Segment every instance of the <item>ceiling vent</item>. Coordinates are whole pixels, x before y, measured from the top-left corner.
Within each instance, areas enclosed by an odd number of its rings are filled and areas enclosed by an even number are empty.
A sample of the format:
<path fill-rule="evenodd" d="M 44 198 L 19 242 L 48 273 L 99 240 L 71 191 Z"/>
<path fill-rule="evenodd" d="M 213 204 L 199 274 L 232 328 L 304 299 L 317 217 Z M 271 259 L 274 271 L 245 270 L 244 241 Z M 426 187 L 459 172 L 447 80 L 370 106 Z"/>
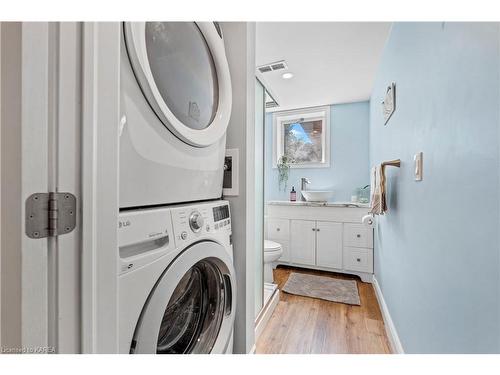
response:
<path fill-rule="evenodd" d="M 288 69 L 288 67 L 285 61 L 281 60 L 276 62 L 271 63 L 257 67 L 257 68 L 261 73 L 265 73 L 278 70 L 284 70 Z"/>

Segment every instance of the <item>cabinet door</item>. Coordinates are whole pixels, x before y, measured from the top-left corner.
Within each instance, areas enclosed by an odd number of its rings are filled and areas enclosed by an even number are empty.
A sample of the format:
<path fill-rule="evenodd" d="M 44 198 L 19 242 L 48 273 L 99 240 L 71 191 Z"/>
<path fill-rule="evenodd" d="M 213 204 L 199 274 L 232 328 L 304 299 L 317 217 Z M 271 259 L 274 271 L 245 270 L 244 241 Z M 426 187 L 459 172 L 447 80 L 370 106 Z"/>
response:
<path fill-rule="evenodd" d="M 273 218 L 267 218 L 267 239 L 280 243 L 283 241 L 289 241 L 289 219 Z"/>
<path fill-rule="evenodd" d="M 307 265 L 315 265 L 315 253 L 316 231 L 316 225 L 315 221 L 301 220 L 290 220 L 290 244 L 291 260 L 293 263 Z"/>
<path fill-rule="evenodd" d="M 325 222 L 318 221 L 316 228 L 317 228 L 316 233 L 317 237 L 316 244 L 316 254 L 317 266 L 341 269 L 342 267 L 342 243 L 343 223 Z"/>

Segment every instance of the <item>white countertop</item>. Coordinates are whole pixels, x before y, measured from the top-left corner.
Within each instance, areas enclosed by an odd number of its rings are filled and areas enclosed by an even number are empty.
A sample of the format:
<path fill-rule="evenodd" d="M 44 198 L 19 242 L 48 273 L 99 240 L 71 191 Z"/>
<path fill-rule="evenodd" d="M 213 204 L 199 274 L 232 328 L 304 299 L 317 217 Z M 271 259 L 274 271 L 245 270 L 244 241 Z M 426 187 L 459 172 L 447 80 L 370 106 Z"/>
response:
<path fill-rule="evenodd" d="M 265 204 L 271 205 L 275 205 L 298 206 L 303 206 L 326 207 L 341 207 L 364 208 L 368 208 L 371 206 L 367 203 L 362 203 L 340 202 L 316 202 L 298 201 L 294 202 L 288 201 L 269 201 Z"/>

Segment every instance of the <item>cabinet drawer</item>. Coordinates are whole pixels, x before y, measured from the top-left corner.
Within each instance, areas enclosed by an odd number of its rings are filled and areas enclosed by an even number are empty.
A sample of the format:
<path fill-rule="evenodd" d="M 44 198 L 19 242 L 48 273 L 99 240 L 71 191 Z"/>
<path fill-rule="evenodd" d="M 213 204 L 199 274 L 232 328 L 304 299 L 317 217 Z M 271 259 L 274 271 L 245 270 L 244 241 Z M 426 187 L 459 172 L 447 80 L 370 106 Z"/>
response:
<path fill-rule="evenodd" d="M 372 249 L 366 249 L 351 247 L 344 247 L 343 258 L 344 265 L 344 269 L 347 270 L 362 272 L 373 273 L 373 253 Z"/>
<path fill-rule="evenodd" d="M 267 220 L 267 239 L 272 240 L 276 240 L 276 242 L 280 242 L 280 240 L 284 240 L 289 241 L 289 220 L 285 219 L 269 218 Z"/>
<path fill-rule="evenodd" d="M 366 248 L 373 248 L 373 229 L 365 226 L 362 224 L 344 224 L 344 246 Z"/>

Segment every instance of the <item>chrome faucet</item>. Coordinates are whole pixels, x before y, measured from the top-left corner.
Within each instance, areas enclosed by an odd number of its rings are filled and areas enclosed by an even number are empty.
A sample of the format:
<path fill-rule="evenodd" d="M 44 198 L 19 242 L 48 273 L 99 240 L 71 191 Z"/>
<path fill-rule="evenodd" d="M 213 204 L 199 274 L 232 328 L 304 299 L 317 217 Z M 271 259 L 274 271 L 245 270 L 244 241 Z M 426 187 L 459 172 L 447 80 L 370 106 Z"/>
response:
<path fill-rule="evenodd" d="M 306 201 L 305 197 L 303 196 L 302 191 L 305 191 L 306 189 L 306 185 L 311 183 L 311 182 L 308 178 L 302 177 L 301 180 L 301 195 L 300 200 L 302 201 Z"/>

